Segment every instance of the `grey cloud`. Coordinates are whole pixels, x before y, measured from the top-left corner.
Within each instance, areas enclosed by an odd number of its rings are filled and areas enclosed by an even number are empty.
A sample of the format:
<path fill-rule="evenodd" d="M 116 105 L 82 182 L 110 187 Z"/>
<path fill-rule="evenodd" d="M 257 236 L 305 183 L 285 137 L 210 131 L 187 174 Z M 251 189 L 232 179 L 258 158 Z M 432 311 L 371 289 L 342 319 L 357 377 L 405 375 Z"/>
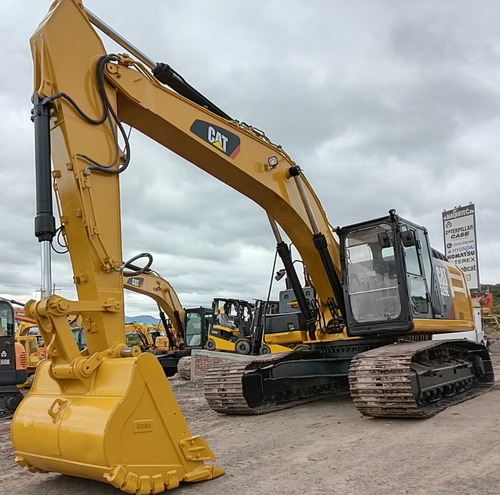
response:
<path fill-rule="evenodd" d="M 497 189 L 499 111 L 498 68 L 500 45 L 497 23 L 500 7 L 496 1 L 481 2 L 481 8 L 467 1 L 447 2 L 326 1 L 308 2 L 282 0 L 246 2 L 149 1 L 147 9 L 132 2 L 86 0 L 85 5 L 152 58 L 171 64 L 192 84 L 232 116 L 263 129 L 272 140 L 281 144 L 303 168 L 333 223 L 342 225 L 386 214 L 389 208 L 428 227 L 435 247 L 442 245 L 441 210 L 474 201 L 484 228 L 478 231 L 481 278 L 491 283 L 499 281 L 497 218 L 500 207 Z M 155 268 L 170 280 L 185 304 L 208 304 L 215 294 L 262 298 L 267 292 L 275 247 L 264 212 L 257 205 L 134 131 L 132 132 L 132 164 L 122 179 L 122 211 L 124 258 L 148 250 L 155 256 Z M 3 110 L 0 156 L 0 211 L 4 230 L 11 234 L 0 246 L 0 294 L 31 296 L 39 286 L 39 245 L 33 235 L 34 189 L 32 124 L 29 120 L 32 74 L 28 39 L 46 13 L 51 2 L 7 0 L 0 24 L 0 33 L 5 44 L 3 63 L 11 75 L 0 80 L 0 100 Z M 54 279 L 65 297 L 76 297 L 68 255 L 54 257 Z M 141 299 L 128 295 L 127 312 L 144 306 Z M 110 50 L 118 51 L 112 42 L 105 41 Z"/>

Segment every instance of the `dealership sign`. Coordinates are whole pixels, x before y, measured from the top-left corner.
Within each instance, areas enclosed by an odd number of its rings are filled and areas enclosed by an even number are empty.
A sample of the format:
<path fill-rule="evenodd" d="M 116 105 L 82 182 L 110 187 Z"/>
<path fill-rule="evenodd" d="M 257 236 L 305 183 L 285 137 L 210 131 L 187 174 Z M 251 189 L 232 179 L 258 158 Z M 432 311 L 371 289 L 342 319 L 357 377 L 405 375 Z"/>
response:
<path fill-rule="evenodd" d="M 467 206 L 461 206 L 448 211 L 443 211 L 443 227 L 445 248 L 445 252 L 448 259 L 459 267 L 465 274 L 469 289 L 479 289 L 479 277 L 476 236 L 475 231 L 475 206 L 471 204 Z"/>

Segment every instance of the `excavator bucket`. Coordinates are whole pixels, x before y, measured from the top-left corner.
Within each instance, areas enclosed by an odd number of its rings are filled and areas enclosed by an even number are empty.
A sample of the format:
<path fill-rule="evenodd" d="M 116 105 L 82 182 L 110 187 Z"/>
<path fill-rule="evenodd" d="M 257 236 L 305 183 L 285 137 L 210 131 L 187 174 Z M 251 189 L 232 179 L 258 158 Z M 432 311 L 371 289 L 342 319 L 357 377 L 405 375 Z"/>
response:
<path fill-rule="evenodd" d="M 32 389 L 18 407 L 12 423 L 12 438 L 18 463 L 32 472 L 54 471 L 73 476 L 88 478 L 109 483 L 127 493 L 143 494 L 158 493 L 177 487 L 181 481 L 192 482 L 212 479 L 224 473 L 222 469 L 204 463 L 216 459 L 206 441 L 200 436 L 192 436 L 166 377 L 155 356 L 145 353 L 136 357 L 118 358 L 104 358 L 87 386 L 80 380 L 68 380 L 66 385 L 54 379 L 50 360 L 42 361 L 38 367 Z"/>

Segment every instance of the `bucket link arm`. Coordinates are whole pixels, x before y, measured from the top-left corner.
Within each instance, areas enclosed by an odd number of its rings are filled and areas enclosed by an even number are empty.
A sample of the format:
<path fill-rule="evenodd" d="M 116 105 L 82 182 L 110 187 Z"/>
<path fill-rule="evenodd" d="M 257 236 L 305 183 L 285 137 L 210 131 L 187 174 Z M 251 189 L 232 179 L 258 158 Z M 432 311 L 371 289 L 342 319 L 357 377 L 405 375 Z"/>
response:
<path fill-rule="evenodd" d="M 57 379 L 77 379 L 83 381 L 89 378 L 101 363 L 104 357 L 113 358 L 119 357 L 138 356 L 141 352 L 137 345 L 129 349 L 125 343 L 116 342 L 104 351 L 96 352 L 89 356 L 82 356 L 77 345 L 68 319 L 68 315 L 78 315 L 82 313 L 111 312 L 118 312 L 120 308 L 116 301 L 94 302 L 88 301 L 84 303 L 67 300 L 59 296 L 52 296 L 40 302 L 30 300 L 26 306 L 26 314 L 38 321 L 40 331 L 45 342 L 48 355 L 51 361 L 50 370 L 53 377 Z"/>

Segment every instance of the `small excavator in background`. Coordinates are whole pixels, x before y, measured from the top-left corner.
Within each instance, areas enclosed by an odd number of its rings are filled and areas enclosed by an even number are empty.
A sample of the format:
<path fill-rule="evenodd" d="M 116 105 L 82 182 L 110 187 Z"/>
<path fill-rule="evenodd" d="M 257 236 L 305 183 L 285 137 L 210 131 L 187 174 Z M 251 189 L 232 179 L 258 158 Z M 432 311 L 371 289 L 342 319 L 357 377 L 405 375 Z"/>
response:
<path fill-rule="evenodd" d="M 184 309 L 172 285 L 151 269 L 146 269 L 138 276 L 124 276 L 124 288 L 151 297 L 158 305 L 160 319 L 166 335 L 152 338 L 150 331 L 139 324 L 127 325 L 127 339 L 131 344 L 132 340 L 144 350 L 152 352 L 156 355 L 167 376 L 172 376 L 176 373 L 178 360 L 190 355 L 192 349 L 203 349 L 233 352 L 246 355 L 253 354 L 289 351 L 288 347 L 277 345 L 267 346 L 262 333 L 255 333 L 254 325 L 254 304 L 244 300 L 225 298 L 213 298 L 212 308 L 199 307 Z M 128 269 L 140 270 L 136 265 L 129 264 Z M 268 303 L 266 308 L 276 308 L 276 303 Z"/>
<path fill-rule="evenodd" d="M 179 360 L 190 355 L 192 348 L 202 348 L 206 340 L 206 333 L 201 325 L 206 322 L 203 318 L 195 318 L 199 325 L 195 327 L 195 320 L 192 315 L 197 315 L 200 310 L 204 311 L 203 307 L 187 311 L 183 308 L 177 295 L 170 283 L 148 267 L 142 270 L 130 262 L 126 265 L 128 271 L 124 272 L 123 283 L 126 289 L 149 297 L 155 301 L 158 307 L 160 319 L 166 335 L 157 337 L 154 341 L 149 330 L 143 330 L 138 338 L 141 342 L 141 348 L 155 354 L 167 378 L 176 374 Z M 151 256 L 149 266 L 152 262 Z"/>
<path fill-rule="evenodd" d="M 139 323 L 134 322 L 132 323 L 127 323 L 125 327 L 127 345 L 130 347 L 136 346 L 135 345 L 140 347 L 142 352 L 151 352 L 156 355 L 156 349 L 155 342 L 151 333 L 147 325 Z"/>
<path fill-rule="evenodd" d="M 4 298 L 0 297 L 0 417 L 7 417 L 13 414 L 24 396 L 18 387 L 27 382 L 28 376 L 26 353 L 22 344 L 16 341 L 15 332 L 15 315 L 14 308 L 10 301 Z"/>
<path fill-rule="evenodd" d="M 290 331 L 285 332 L 286 336 L 269 333 L 268 337 L 257 324 L 266 316 L 260 312 L 265 308 L 267 313 L 278 312 L 278 303 L 272 301 L 266 302 L 258 300 L 254 303 L 239 299 L 215 297 L 211 308 L 200 307 L 184 309 L 172 285 L 154 271 L 147 269 L 140 276 L 124 277 L 124 288 L 148 296 L 157 303 L 162 326 L 166 331 L 166 335 L 153 338 L 144 324 L 126 324 L 129 344 L 133 340 L 144 351 L 154 352 L 168 377 L 175 375 L 177 362 L 182 358 L 190 355 L 192 349 L 232 352 L 244 355 L 256 355 L 288 351 L 299 342 Z M 285 302 L 294 293 L 289 289 L 284 297 Z M 137 271 L 138 267 L 132 265 Z"/>
<path fill-rule="evenodd" d="M 235 120 L 194 89 L 167 64 L 155 63 L 83 7 L 81 0 L 56 0 L 31 40 L 35 76 L 34 111 L 37 199 L 35 233 L 45 254 L 57 231 L 52 210 L 52 185 L 56 192 L 62 232 L 71 257 L 78 300 L 73 302 L 56 295 L 26 304 L 26 313 L 37 321 L 50 357 L 39 364 L 31 390 L 18 407 L 12 422 L 12 438 L 18 463 L 32 471 L 54 471 L 109 483 L 131 494 L 158 493 L 179 483 L 212 479 L 224 471 L 204 462 L 215 458 L 204 439 L 191 434 L 157 358 L 125 343 L 123 279 L 128 262 L 122 259 L 119 178 L 131 165 L 130 143 L 122 123 L 126 123 L 256 202 L 267 214 L 299 311 L 265 315 L 266 325 L 276 326 L 277 334 L 294 331 L 305 349 L 269 356 L 259 356 L 249 362 L 217 366 L 205 382 L 205 396 L 214 411 L 239 414 L 263 413 L 337 393 L 348 385 L 357 408 L 368 416 L 426 418 L 453 404 L 487 391 L 495 384 L 491 360 L 485 347 L 465 341 L 430 341 L 432 334 L 467 331 L 474 327 L 472 301 L 462 272 L 431 248 L 426 229 L 400 217 L 393 209 L 386 216 L 333 230 L 320 202 L 302 170 L 281 147 L 271 142 L 262 131 Z M 282 230 L 297 249 L 311 279 L 311 297 L 303 292 Z M 81 315 L 87 342 L 87 353 L 80 354 L 66 317 L 69 313 Z M 92 23 L 132 54 L 108 54 Z M 148 264 L 132 276 L 139 276 L 149 268 Z"/>

